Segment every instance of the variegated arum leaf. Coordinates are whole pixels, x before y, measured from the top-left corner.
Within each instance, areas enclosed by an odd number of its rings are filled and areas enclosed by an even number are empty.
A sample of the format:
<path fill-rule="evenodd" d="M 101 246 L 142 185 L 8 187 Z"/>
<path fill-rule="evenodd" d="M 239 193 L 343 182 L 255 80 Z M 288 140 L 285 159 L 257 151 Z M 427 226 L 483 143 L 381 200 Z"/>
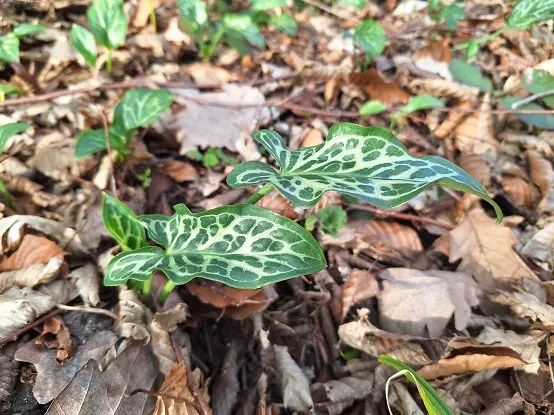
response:
<path fill-rule="evenodd" d="M 153 90 L 146 88 L 136 88 L 128 91 L 124 96 L 120 103 L 116 106 L 114 116 L 114 122 L 128 130 L 146 126 L 155 122 L 170 106 L 173 101 L 173 95 L 170 91 L 165 89 Z"/>
<path fill-rule="evenodd" d="M 146 215 L 138 218 L 146 226 L 149 237 L 163 247 L 147 247 L 128 252 L 124 252 L 114 257 L 108 266 L 105 278 L 105 285 L 120 285 L 129 279 L 148 280 L 155 270 L 162 270 L 171 281 L 177 284 L 184 284 L 197 277 L 213 280 L 236 288 L 255 289 L 264 285 L 318 271 L 326 266 L 325 258 L 316 240 L 303 228 L 293 221 L 261 207 L 250 205 L 227 206 L 192 214 L 185 205 L 176 205 L 174 216 Z"/>
<path fill-rule="evenodd" d="M 147 245 L 144 226 L 139 220 L 133 211 L 123 203 L 108 194 L 103 193 L 102 210 L 102 218 L 105 226 L 112 236 L 124 250 L 134 250 L 145 247 Z"/>
<path fill-rule="evenodd" d="M 232 171 L 227 180 L 228 184 L 234 188 L 241 188 L 260 183 L 271 183 L 297 207 L 311 207 L 317 203 L 325 191 L 334 190 L 370 203 L 380 208 L 391 209 L 409 200 L 431 185 L 438 185 L 474 194 L 489 202 L 495 209 L 499 221 L 503 217 L 499 207 L 488 195 L 485 188 L 465 171 L 454 164 L 438 156 L 411 156 L 403 144 L 388 130 L 376 127 L 366 127 L 349 123 L 340 123 L 331 128 L 326 142 L 320 145 L 291 151 L 284 146 L 282 138 L 276 132 L 264 130 L 255 134 L 254 138 L 264 146 L 280 165 L 279 173 L 266 164 L 258 161 L 251 161 L 240 164 Z"/>
<path fill-rule="evenodd" d="M 9 138 L 16 134 L 26 131 L 30 126 L 30 125 L 23 123 L 8 123 L 0 126 L 0 152 L 3 152 L 6 144 Z"/>
<path fill-rule="evenodd" d="M 511 29 L 526 29 L 535 22 L 547 20 L 554 18 L 554 0 L 519 0 L 515 6 L 507 20 L 507 26 Z"/>

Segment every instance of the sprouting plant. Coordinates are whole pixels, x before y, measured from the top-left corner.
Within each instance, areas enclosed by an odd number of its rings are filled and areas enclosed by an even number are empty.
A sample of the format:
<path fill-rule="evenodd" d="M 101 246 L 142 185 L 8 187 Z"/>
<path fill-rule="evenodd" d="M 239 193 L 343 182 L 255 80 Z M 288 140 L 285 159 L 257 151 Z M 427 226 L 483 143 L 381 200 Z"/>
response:
<path fill-rule="evenodd" d="M 465 12 L 463 5 L 455 2 L 450 4 L 444 5 L 441 4 L 440 0 L 430 0 L 428 9 L 430 16 L 437 24 L 444 21 L 447 28 L 453 30 L 457 28 L 458 22 L 464 18 Z"/>
<path fill-rule="evenodd" d="M 23 123 L 8 123 L 0 126 L 0 153 L 3 153 L 6 145 L 9 138 L 15 135 L 23 132 L 30 128 L 30 125 Z M 0 179 L 0 194 L 3 198 L 7 206 L 14 210 L 16 209 L 15 205 L 9 193 L 8 189 L 3 180 Z"/>
<path fill-rule="evenodd" d="M 70 40 L 72 45 L 83 57 L 88 65 L 95 67 L 98 53 L 96 43 L 98 43 L 107 49 L 106 66 L 107 71 L 111 73 L 112 67 L 112 51 L 122 45 L 125 41 L 127 30 L 127 19 L 123 9 L 123 0 L 94 0 L 87 10 L 87 19 L 90 31 L 79 25 L 73 23 L 70 33 Z"/>
<path fill-rule="evenodd" d="M 293 151 L 286 148 L 281 137 L 273 131 L 260 131 L 253 136 L 275 159 L 280 166 L 279 172 L 261 161 L 244 162 L 235 167 L 226 181 L 232 188 L 243 188 L 258 184 L 265 184 L 243 204 L 221 207 L 194 214 L 183 204 L 175 205 L 175 215 L 169 217 L 157 214 L 136 217 L 125 205 L 106 196 L 103 215 L 107 227 L 122 247 L 129 249 L 115 256 L 108 265 L 104 282 L 108 286 L 120 285 L 129 280 L 143 281 L 148 291 L 153 272 L 160 269 L 169 279 L 159 300 L 163 301 L 176 284 L 184 284 L 198 277 L 214 280 L 236 288 L 253 289 L 287 279 L 319 271 L 326 266 L 325 254 L 308 231 L 293 221 L 254 204 L 275 188 L 297 207 L 310 207 L 315 205 L 326 191 L 333 190 L 373 204 L 380 208 L 390 209 L 409 200 L 431 185 L 438 185 L 474 194 L 489 202 L 495 209 L 499 221 L 502 217 L 501 209 L 489 196 L 483 186 L 462 169 L 450 162 L 437 156 L 414 157 L 410 155 L 402 143 L 386 129 L 343 123 L 331 127 L 326 143 Z M 145 228 L 155 246 L 144 246 Z"/>
<path fill-rule="evenodd" d="M 360 23 L 355 27 L 353 36 L 354 42 L 366 52 L 366 63 L 369 63 L 374 58 L 380 55 L 384 50 L 386 43 L 386 35 L 380 23 L 372 19 L 368 19 Z"/>
<path fill-rule="evenodd" d="M 304 224 L 305 229 L 311 232 L 315 229 L 316 224 L 319 222 L 321 226 L 321 230 L 325 233 L 332 235 L 336 235 L 347 221 L 347 212 L 339 206 L 328 206 L 317 213 L 317 215 L 307 215 Z"/>
<path fill-rule="evenodd" d="M 209 20 L 208 11 L 202 0 L 176 0 L 187 31 L 198 46 L 201 57 L 207 61 L 211 58 L 217 44 L 222 39 L 242 54 L 248 53 L 250 43 L 261 48 L 265 48 L 265 41 L 259 29 L 260 24 L 269 24 L 286 33 L 294 35 L 297 29 L 297 23 L 293 18 L 284 13 L 279 9 L 286 6 L 286 0 L 253 0 L 251 9 L 241 13 L 235 13 L 223 12 L 222 19 L 214 19 L 213 23 Z"/>
<path fill-rule="evenodd" d="M 19 54 L 20 52 L 20 38 L 45 31 L 45 27 L 39 24 L 24 23 L 15 27 L 12 32 L 0 36 L 0 63 L 4 62 L 6 63 L 19 62 L 20 58 Z"/>
<path fill-rule="evenodd" d="M 426 109 L 443 107 L 444 105 L 442 101 L 435 97 L 430 95 L 423 95 L 419 96 L 416 96 L 409 99 L 408 103 L 394 112 L 391 118 L 391 128 L 394 128 L 399 119 L 414 112 Z"/>
<path fill-rule="evenodd" d="M 197 161 L 201 161 L 204 167 L 208 168 L 217 167 L 220 163 L 224 165 L 235 165 L 239 163 L 237 158 L 229 155 L 220 148 L 215 148 L 211 147 L 213 148 L 209 148 L 203 153 L 197 150 L 194 150 L 186 153 L 186 156 L 190 159 Z"/>
<path fill-rule="evenodd" d="M 173 100 L 173 96 L 171 92 L 165 89 L 153 90 L 142 88 L 136 88 L 128 91 L 115 109 L 113 122 L 110 126 L 108 131 L 110 148 L 116 151 L 123 159 L 129 152 L 129 148 L 133 135 L 137 129 L 154 123 L 169 107 Z M 82 157 L 106 150 L 108 145 L 104 129 L 97 129 L 93 130 L 85 130 L 78 135 L 78 139 L 75 150 L 75 157 Z"/>

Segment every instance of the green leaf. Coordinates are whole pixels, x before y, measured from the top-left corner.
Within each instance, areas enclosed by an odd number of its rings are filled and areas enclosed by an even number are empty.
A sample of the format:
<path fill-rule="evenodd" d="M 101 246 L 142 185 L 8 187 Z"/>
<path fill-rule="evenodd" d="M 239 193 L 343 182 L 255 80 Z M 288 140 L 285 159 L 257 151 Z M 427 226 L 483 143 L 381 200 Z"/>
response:
<path fill-rule="evenodd" d="M 279 30 L 291 36 L 295 36 L 298 29 L 298 24 L 295 19 L 284 13 L 279 14 L 281 15 L 275 16 L 270 16 L 269 23 Z"/>
<path fill-rule="evenodd" d="M 207 10 L 205 6 L 201 0 L 178 0 L 177 2 L 179 10 L 183 19 L 198 26 L 202 26 L 207 22 L 208 18 Z"/>
<path fill-rule="evenodd" d="M 47 29 L 42 25 L 40 24 L 24 23 L 17 26 L 13 29 L 13 33 L 18 37 L 21 38 L 21 37 L 33 34 L 38 33 L 44 32 Z"/>
<path fill-rule="evenodd" d="M 439 12 L 439 18 L 445 20 L 446 26 L 449 29 L 453 30 L 457 28 L 458 22 L 464 18 L 465 12 L 463 6 L 457 3 L 453 3 L 442 7 Z"/>
<path fill-rule="evenodd" d="M 512 29 L 526 29 L 534 23 L 540 21 L 548 20 L 554 18 L 554 0 L 520 0 L 514 7 L 506 22 L 508 27 Z"/>
<path fill-rule="evenodd" d="M 0 36 L 0 60 L 8 63 L 19 62 L 19 49 L 20 45 L 19 38 L 13 33 L 8 33 L 8 34 Z"/>
<path fill-rule="evenodd" d="M 381 25 L 376 20 L 368 19 L 357 25 L 354 32 L 354 39 L 366 53 L 370 58 L 378 56 L 383 52 L 386 44 L 386 35 Z"/>
<path fill-rule="evenodd" d="M 7 186 L 4 181 L 0 178 L 0 194 L 2 197 L 5 204 L 11 209 L 15 211 L 17 208 L 15 204 Z"/>
<path fill-rule="evenodd" d="M 333 190 L 368 202 L 380 208 L 391 209 L 409 200 L 431 185 L 438 185 L 474 194 L 484 199 L 494 206 L 498 219 L 502 219 L 502 213 L 499 207 L 488 195 L 485 188 L 461 168 L 440 157 L 434 156 L 415 157 L 410 155 L 404 145 L 388 130 L 376 127 L 365 127 L 349 123 L 342 123 L 331 127 L 327 141 L 320 145 L 291 151 L 284 147 L 282 138 L 275 132 L 266 130 L 258 132 L 254 136 L 278 162 L 281 168 L 279 173 L 263 162 L 253 161 L 242 163 L 231 172 L 226 182 L 233 188 L 241 188 L 260 183 L 271 183 L 297 207 L 313 207 L 320 199 L 325 191 Z"/>
<path fill-rule="evenodd" d="M 452 59 L 449 65 L 449 69 L 455 80 L 463 84 L 470 86 L 479 88 L 482 91 L 492 91 L 493 87 L 492 82 L 486 77 L 482 75 L 480 69 L 464 61 L 457 59 Z"/>
<path fill-rule="evenodd" d="M 554 130 L 554 115 L 546 114 L 522 114 L 516 113 L 514 115 L 526 123 L 530 125 L 538 127 L 543 129 Z M 512 104 L 520 100 L 522 98 L 508 96 L 502 99 L 503 104 L 506 108 L 511 109 Z M 533 103 L 530 103 L 525 105 L 518 107 L 518 110 L 544 110 L 544 108 L 537 104 Z"/>
<path fill-rule="evenodd" d="M 103 130 L 95 129 L 97 130 L 87 130 L 80 132 L 77 136 L 77 140 L 74 157 L 81 158 L 107 149 L 105 134 Z"/>
<path fill-rule="evenodd" d="M 27 130 L 31 126 L 24 123 L 8 123 L 0 126 L 0 152 L 3 152 L 8 139 L 14 135 L 18 134 Z"/>
<path fill-rule="evenodd" d="M 423 95 L 419 96 L 411 97 L 406 105 L 400 108 L 395 112 L 391 118 L 391 125 L 394 126 L 398 118 L 402 117 L 408 114 L 421 110 L 433 108 L 444 107 L 444 104 L 437 98 L 433 96 L 429 95 Z"/>
<path fill-rule="evenodd" d="M 542 70 L 533 70 L 531 75 L 531 79 L 528 79 L 526 76 L 522 77 L 522 84 L 527 90 L 533 94 L 539 94 L 548 91 L 554 90 L 554 77 L 549 72 Z M 542 98 L 543 102 L 551 108 L 554 108 L 554 94 Z"/>
<path fill-rule="evenodd" d="M 10 84 L 0 83 L 0 95 L 5 95 L 9 94 L 22 95 L 24 94 L 24 91 Z"/>
<path fill-rule="evenodd" d="M 326 266 L 325 258 L 316 240 L 303 228 L 293 221 L 261 207 L 250 205 L 227 206 L 194 214 L 183 205 L 176 205 L 174 216 L 148 215 L 138 217 L 146 226 L 150 238 L 165 248 L 149 247 L 119 254 L 108 265 L 105 280 L 105 285 L 119 285 L 130 279 L 147 280 L 155 270 L 162 270 L 174 284 L 184 284 L 197 277 L 217 281 L 236 288 L 255 289 L 268 284 L 319 271 Z"/>
<path fill-rule="evenodd" d="M 472 58 L 478 54 L 480 47 L 478 40 L 473 39 L 469 41 L 468 40 L 465 56 L 466 60 L 468 60 Z"/>
<path fill-rule="evenodd" d="M 127 19 L 122 7 L 124 1 L 120 0 L 94 0 L 92 4 L 87 11 L 88 25 L 97 42 L 109 49 L 114 49 L 122 45 L 125 41 L 127 30 Z"/>
<path fill-rule="evenodd" d="M 234 31 L 244 37 L 249 42 L 261 48 L 265 48 L 265 41 L 258 27 L 250 15 L 246 14 L 232 13 L 228 13 L 223 16 L 223 24 L 225 28 Z"/>
<path fill-rule="evenodd" d="M 286 7 L 287 5 L 287 1 L 285 0 L 252 0 L 252 5 L 251 10 L 255 12 L 269 10 L 273 10 L 271 9 L 282 7 Z"/>
<path fill-rule="evenodd" d="M 360 115 L 366 116 L 371 115 L 378 114 L 386 110 L 387 108 L 382 102 L 374 100 L 364 103 L 362 106 L 359 110 Z"/>
<path fill-rule="evenodd" d="M 350 6 L 354 7 L 358 9 L 363 9 L 366 3 L 366 0 L 340 0 L 340 2 L 348 6 Z"/>
<path fill-rule="evenodd" d="M 95 67 L 97 59 L 97 48 L 95 40 L 93 34 L 85 28 L 77 24 L 73 24 L 70 33 L 70 40 L 72 45 L 84 58 L 87 64 L 91 66 L 91 67 Z"/>
<path fill-rule="evenodd" d="M 102 218 L 106 228 L 123 250 L 134 250 L 147 246 L 145 228 L 131 209 L 123 203 L 110 195 L 103 193 L 102 210 Z"/>
<path fill-rule="evenodd" d="M 315 228 L 316 223 L 318 222 L 319 218 L 315 215 L 308 214 L 305 218 L 304 226 L 305 228 L 308 232 L 312 232 Z"/>
<path fill-rule="evenodd" d="M 336 235 L 344 225 L 347 221 L 347 214 L 345 210 L 338 206 L 329 206 L 319 212 L 318 216 L 321 222 L 321 227 L 324 232 L 331 235 Z"/>
<path fill-rule="evenodd" d="M 145 88 L 136 88 L 128 91 L 124 96 L 120 103 L 116 106 L 114 117 L 116 123 L 129 130 L 149 125 L 155 122 L 170 106 L 173 101 L 173 94 L 167 89 L 152 90 Z"/>
<path fill-rule="evenodd" d="M 392 367 L 398 371 L 403 373 L 406 378 L 416 386 L 427 411 L 431 415 L 453 415 L 453 413 L 428 382 L 415 371 L 405 364 L 387 355 L 381 355 L 378 359 L 379 363 L 387 365 Z"/>

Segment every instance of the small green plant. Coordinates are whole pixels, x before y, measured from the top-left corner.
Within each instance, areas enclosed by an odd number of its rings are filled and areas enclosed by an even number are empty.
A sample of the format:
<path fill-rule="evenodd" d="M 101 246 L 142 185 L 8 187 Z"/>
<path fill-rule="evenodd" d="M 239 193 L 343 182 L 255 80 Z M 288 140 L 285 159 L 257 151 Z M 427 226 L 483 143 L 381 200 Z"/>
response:
<path fill-rule="evenodd" d="M 106 48 L 107 52 L 106 65 L 106 70 L 111 73 L 112 67 L 112 51 L 122 45 L 125 41 L 127 30 L 127 19 L 123 9 L 123 0 L 94 0 L 87 10 L 87 20 L 90 31 L 79 25 L 73 24 L 70 33 L 70 40 L 72 45 L 83 57 L 88 65 L 95 67 L 98 53 L 96 43 L 98 43 Z"/>
<path fill-rule="evenodd" d="M 0 83 L 0 101 L 4 101 L 6 95 L 11 95 L 9 94 L 18 95 L 23 95 L 24 93 L 23 91 L 16 87 L 10 84 Z"/>
<path fill-rule="evenodd" d="M 360 23 L 355 27 L 353 37 L 355 43 L 365 51 L 366 55 L 366 64 L 370 62 L 374 58 L 380 55 L 383 51 L 386 45 L 386 36 L 381 24 L 371 18 Z"/>
<path fill-rule="evenodd" d="M 462 4 L 456 2 L 446 5 L 441 5 L 440 0 L 430 0 L 428 9 L 430 16 L 435 22 L 437 24 L 443 21 L 445 22 L 445 25 L 448 29 L 453 30 L 457 28 L 459 22 L 463 19 L 465 14 L 465 10 Z"/>
<path fill-rule="evenodd" d="M 304 226 L 311 233 L 315 228 L 316 224 L 319 222 L 321 226 L 321 230 L 325 233 L 332 235 L 336 235 L 347 221 L 347 212 L 339 206 L 328 206 L 317 213 L 317 215 L 307 215 L 305 219 Z"/>
<path fill-rule="evenodd" d="M 420 96 L 416 96 L 409 99 L 408 103 L 394 112 L 391 118 L 391 128 L 395 127 L 398 120 L 414 112 L 427 109 L 435 108 L 444 107 L 444 103 L 435 97 L 430 95 L 422 95 Z"/>
<path fill-rule="evenodd" d="M 124 249 L 130 249 L 115 256 L 108 265 L 104 281 L 105 285 L 113 286 L 122 284 L 129 280 L 143 281 L 149 292 L 153 271 L 162 270 L 169 280 L 159 300 L 163 301 L 176 284 L 184 284 L 197 277 L 213 280 L 236 288 L 253 289 L 272 283 L 318 271 L 326 266 L 325 257 L 317 242 L 307 230 L 293 221 L 254 204 L 275 188 L 297 207 L 310 207 L 315 205 L 326 191 L 333 190 L 373 204 L 381 208 L 390 209 L 409 200 L 431 185 L 438 185 L 474 194 L 489 202 L 494 207 L 499 221 L 503 218 L 500 208 L 488 195 L 484 187 L 461 168 L 446 160 L 436 156 L 415 157 L 410 155 L 402 143 L 386 129 L 343 123 L 331 127 L 327 141 L 320 145 L 292 151 L 286 148 L 281 137 L 273 131 L 260 131 L 253 136 L 275 159 L 280 166 L 280 172 L 259 161 L 244 162 L 235 167 L 226 181 L 232 188 L 243 188 L 258 184 L 265 184 L 243 204 L 222 207 L 193 214 L 184 204 L 176 205 L 174 216 L 154 215 L 136 216 L 123 204 L 105 195 L 103 217 L 107 228 Z M 145 228 L 156 246 L 143 246 Z"/>
<path fill-rule="evenodd" d="M 276 14 L 270 11 L 286 6 L 286 0 L 253 0 L 251 9 L 241 13 L 230 13 L 224 11 L 221 19 L 214 19 L 214 24 L 210 21 L 207 9 L 202 0 L 176 0 L 186 29 L 198 46 L 200 54 L 203 60 L 208 61 L 211 57 L 218 42 L 222 39 L 242 54 L 248 53 L 250 43 L 260 48 L 265 48 L 265 41 L 259 29 L 259 24 L 269 24 L 286 33 L 293 35 L 297 32 L 297 23 L 293 18 L 282 12 Z"/>
<path fill-rule="evenodd" d="M 128 91 L 115 109 L 113 122 L 109 128 L 109 144 L 111 149 L 117 151 L 122 159 L 129 154 L 129 148 L 133 135 L 137 129 L 154 123 L 170 106 L 173 100 L 172 92 L 164 89 L 154 90 L 143 88 L 136 88 Z M 75 150 L 75 158 L 84 157 L 107 149 L 108 145 L 104 129 L 96 129 L 94 130 L 85 130 L 79 134 Z"/>
<path fill-rule="evenodd" d="M 6 145 L 9 138 L 15 135 L 23 132 L 30 128 L 30 125 L 23 123 L 9 123 L 4 125 L 0 126 L 0 153 L 3 153 Z M 0 192 L 7 206 L 14 210 L 16 209 L 15 205 L 12 198 L 8 191 L 7 187 L 4 182 L 0 178 Z"/>
<path fill-rule="evenodd" d="M 197 150 L 191 151 L 186 153 L 186 156 L 190 159 L 197 161 L 201 161 L 205 168 L 212 168 L 217 166 L 221 164 L 226 165 L 235 165 L 239 163 L 237 158 L 229 155 L 220 148 L 209 148 L 203 153 Z"/>
<path fill-rule="evenodd" d="M 15 27 L 12 32 L 0 36 L 0 63 L 8 63 L 19 62 L 20 58 L 20 38 L 45 31 L 45 27 L 39 24 L 24 23 Z"/>

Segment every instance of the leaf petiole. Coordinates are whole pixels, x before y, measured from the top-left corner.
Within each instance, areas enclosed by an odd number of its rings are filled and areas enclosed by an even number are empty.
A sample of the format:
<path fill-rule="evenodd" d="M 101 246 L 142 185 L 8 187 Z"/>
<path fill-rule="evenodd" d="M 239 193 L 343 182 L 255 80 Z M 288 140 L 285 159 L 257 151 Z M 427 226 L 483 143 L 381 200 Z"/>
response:
<path fill-rule="evenodd" d="M 108 48 L 107 51 L 106 69 L 108 73 L 111 73 L 112 71 L 112 49 Z"/>
<path fill-rule="evenodd" d="M 152 275 L 149 279 L 145 280 L 142 286 L 142 290 L 143 296 L 145 301 L 149 302 L 150 298 L 152 285 L 153 278 Z"/>
<path fill-rule="evenodd" d="M 246 204 L 250 204 L 254 205 L 255 204 L 275 188 L 273 184 L 267 182 L 264 186 L 257 191 L 251 196 L 248 199 L 245 203 Z"/>
<path fill-rule="evenodd" d="M 168 280 L 164 286 L 161 293 L 160 294 L 158 300 L 161 306 L 162 305 L 164 304 L 169 294 L 173 291 L 176 286 L 177 285 L 170 280 Z"/>
<path fill-rule="evenodd" d="M 487 42 L 496 38 L 502 34 L 507 28 L 506 26 L 505 26 L 492 33 L 479 38 L 468 41 L 455 46 L 451 49 L 454 51 L 467 49 L 470 45 L 475 44 L 481 44 Z"/>

